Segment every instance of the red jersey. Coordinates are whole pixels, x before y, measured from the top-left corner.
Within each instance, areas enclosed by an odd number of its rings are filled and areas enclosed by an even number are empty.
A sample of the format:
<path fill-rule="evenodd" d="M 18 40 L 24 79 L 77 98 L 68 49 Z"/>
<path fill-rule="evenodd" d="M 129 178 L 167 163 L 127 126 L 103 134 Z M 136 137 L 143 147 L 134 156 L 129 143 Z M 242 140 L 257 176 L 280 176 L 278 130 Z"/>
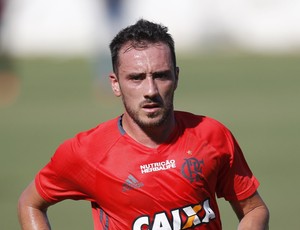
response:
<path fill-rule="evenodd" d="M 135 230 L 147 229 L 152 230 L 211 229 L 221 229 L 221 220 L 215 196 L 222 197 L 228 200 L 241 200 L 247 198 L 255 192 L 258 186 L 258 182 L 250 170 L 236 141 L 228 129 L 218 122 L 210 118 L 176 111 L 176 128 L 166 143 L 162 144 L 156 148 L 149 148 L 137 142 L 125 133 L 121 125 L 121 118 L 116 118 L 101 124 L 95 128 L 81 133 L 60 145 L 51 160 L 37 175 L 35 181 L 38 192 L 47 202 L 56 202 L 66 199 L 84 199 L 92 202 L 94 225 L 96 230 L 126 230 L 130 229 Z"/>

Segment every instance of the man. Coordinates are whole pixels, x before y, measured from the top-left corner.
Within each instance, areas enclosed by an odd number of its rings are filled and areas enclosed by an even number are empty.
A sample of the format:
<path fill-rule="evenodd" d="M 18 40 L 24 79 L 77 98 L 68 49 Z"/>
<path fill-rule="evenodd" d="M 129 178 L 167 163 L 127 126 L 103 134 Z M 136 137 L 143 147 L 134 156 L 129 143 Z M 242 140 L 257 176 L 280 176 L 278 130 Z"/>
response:
<path fill-rule="evenodd" d="M 94 223 L 95 229 L 126 230 L 130 229 L 137 230 L 145 229 L 158 230 L 203 229 L 221 229 L 220 215 L 215 196 L 223 197 L 229 201 L 240 220 L 239 229 L 249 229 L 253 230 L 268 229 L 269 211 L 257 191 L 258 182 L 250 170 L 236 141 L 230 132 L 220 123 L 210 118 L 173 110 L 173 97 L 178 83 L 179 69 L 176 65 L 176 60 L 173 40 L 166 27 L 140 19 L 136 24 L 123 29 L 113 40 L 110 45 L 114 72 L 110 76 L 111 86 L 115 95 L 122 98 L 125 110 L 122 116 L 103 123 L 93 129 L 79 134 L 60 145 L 52 159 L 37 175 L 35 179 L 23 192 L 19 201 L 19 217 L 22 229 L 51 229 L 46 213 L 49 206 L 65 199 L 85 199 L 92 203 Z"/>
<path fill-rule="evenodd" d="M 18 76 L 16 74 L 14 70 L 14 67 L 12 59 L 6 49 L 4 45 L 2 40 L 3 38 L 3 33 L 2 28 L 4 21 L 4 16 L 8 2 L 8 1 L 4 0 L 0 0 L 0 107 L 9 105 L 15 101 L 19 93 L 20 89 L 20 80 Z"/>

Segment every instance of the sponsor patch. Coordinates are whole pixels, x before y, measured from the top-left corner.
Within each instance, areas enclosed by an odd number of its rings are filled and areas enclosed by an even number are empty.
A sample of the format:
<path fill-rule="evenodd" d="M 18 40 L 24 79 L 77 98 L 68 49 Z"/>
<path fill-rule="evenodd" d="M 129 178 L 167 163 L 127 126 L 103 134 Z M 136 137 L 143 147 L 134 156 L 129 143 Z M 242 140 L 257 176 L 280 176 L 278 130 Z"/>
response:
<path fill-rule="evenodd" d="M 165 160 L 167 161 L 156 162 L 143 165 L 140 165 L 140 169 L 142 174 L 154 172 L 165 170 L 176 168 L 176 164 L 175 160 Z"/>

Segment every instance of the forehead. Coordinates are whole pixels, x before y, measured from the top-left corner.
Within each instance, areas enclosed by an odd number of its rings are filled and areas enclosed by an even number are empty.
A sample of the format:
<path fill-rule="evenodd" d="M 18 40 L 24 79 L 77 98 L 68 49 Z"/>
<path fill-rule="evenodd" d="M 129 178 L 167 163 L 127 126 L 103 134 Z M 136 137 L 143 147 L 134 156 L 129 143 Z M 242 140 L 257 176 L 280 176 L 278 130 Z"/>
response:
<path fill-rule="evenodd" d="M 172 62 L 171 60 L 171 52 L 169 46 L 164 43 L 160 42 L 156 43 L 145 43 L 137 44 L 127 43 L 120 49 L 119 54 L 119 67 L 125 67 L 129 65 L 136 65 L 137 67 L 144 64 L 159 65 L 167 65 L 169 68 Z"/>

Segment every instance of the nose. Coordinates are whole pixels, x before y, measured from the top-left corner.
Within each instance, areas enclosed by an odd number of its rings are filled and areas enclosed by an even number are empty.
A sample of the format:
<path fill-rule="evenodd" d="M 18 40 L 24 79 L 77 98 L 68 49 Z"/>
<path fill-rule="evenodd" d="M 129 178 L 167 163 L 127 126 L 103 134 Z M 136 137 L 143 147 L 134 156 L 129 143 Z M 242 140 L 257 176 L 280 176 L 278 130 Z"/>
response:
<path fill-rule="evenodd" d="M 144 84 L 145 82 L 144 88 L 145 86 L 145 92 L 144 90 L 145 94 L 144 97 L 146 97 L 150 98 L 156 96 L 158 93 L 158 88 L 156 83 L 154 79 L 152 78 L 154 77 L 148 76 L 150 77 L 146 77 L 145 81 Z"/>

